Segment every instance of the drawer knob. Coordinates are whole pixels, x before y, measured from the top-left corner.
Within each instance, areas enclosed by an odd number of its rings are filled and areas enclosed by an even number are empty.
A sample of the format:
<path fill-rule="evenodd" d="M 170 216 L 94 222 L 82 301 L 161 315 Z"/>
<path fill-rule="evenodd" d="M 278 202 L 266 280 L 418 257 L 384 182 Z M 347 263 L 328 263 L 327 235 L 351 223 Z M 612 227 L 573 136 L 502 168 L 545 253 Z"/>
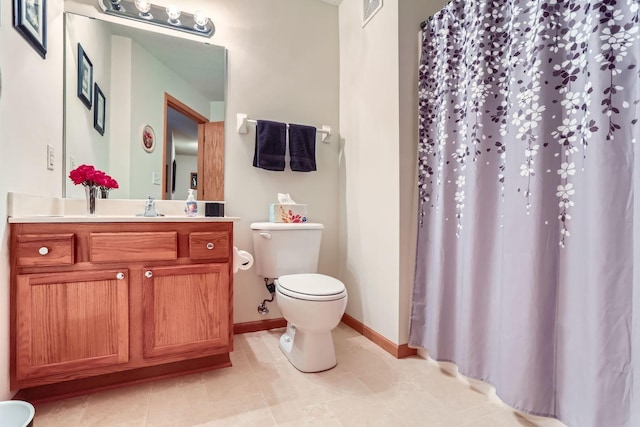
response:
<path fill-rule="evenodd" d="M 212 242 L 208 242 L 206 245 L 206 247 L 208 250 L 212 250 L 214 248 L 214 244 Z"/>
<path fill-rule="evenodd" d="M 146 270 L 144 274 L 146 278 L 152 278 L 153 276 L 153 272 L 149 270 Z"/>
<path fill-rule="evenodd" d="M 116 275 L 116 279 L 119 280 L 123 280 L 125 278 L 125 274 L 121 272 L 118 272 Z"/>
<path fill-rule="evenodd" d="M 38 251 L 40 255 L 42 255 L 43 256 L 48 254 L 49 253 L 49 249 L 47 247 L 43 246 L 44 247 L 40 247 Z"/>

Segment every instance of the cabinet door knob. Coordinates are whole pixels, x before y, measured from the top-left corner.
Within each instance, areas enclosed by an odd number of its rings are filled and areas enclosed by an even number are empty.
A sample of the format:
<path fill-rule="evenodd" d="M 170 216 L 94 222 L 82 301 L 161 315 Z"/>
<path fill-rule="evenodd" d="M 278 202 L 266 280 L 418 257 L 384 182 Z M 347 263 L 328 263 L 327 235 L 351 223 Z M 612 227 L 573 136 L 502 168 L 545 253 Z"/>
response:
<path fill-rule="evenodd" d="M 214 248 L 214 244 L 212 242 L 208 242 L 206 245 L 206 247 L 208 250 L 212 250 Z"/>
<path fill-rule="evenodd" d="M 152 278 L 153 276 L 153 272 L 149 270 L 146 270 L 144 274 L 146 278 Z"/>
<path fill-rule="evenodd" d="M 118 272 L 116 275 L 116 279 L 119 280 L 123 280 L 125 278 L 125 274 L 121 272 Z"/>
<path fill-rule="evenodd" d="M 43 246 L 44 247 L 40 247 L 38 251 L 40 255 L 42 255 L 43 256 L 48 254 L 49 253 L 49 249 L 47 247 Z"/>

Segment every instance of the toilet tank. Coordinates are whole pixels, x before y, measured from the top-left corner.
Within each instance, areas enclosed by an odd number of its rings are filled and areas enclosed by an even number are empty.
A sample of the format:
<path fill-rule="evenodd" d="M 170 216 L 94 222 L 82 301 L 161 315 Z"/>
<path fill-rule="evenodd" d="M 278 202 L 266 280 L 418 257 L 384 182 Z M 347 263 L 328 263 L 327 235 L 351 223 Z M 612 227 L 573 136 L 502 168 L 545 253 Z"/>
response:
<path fill-rule="evenodd" d="M 317 269 L 323 225 L 318 223 L 281 223 L 261 222 L 251 224 L 254 249 L 255 267 L 259 276 L 274 279 L 286 274 L 315 273 Z"/>

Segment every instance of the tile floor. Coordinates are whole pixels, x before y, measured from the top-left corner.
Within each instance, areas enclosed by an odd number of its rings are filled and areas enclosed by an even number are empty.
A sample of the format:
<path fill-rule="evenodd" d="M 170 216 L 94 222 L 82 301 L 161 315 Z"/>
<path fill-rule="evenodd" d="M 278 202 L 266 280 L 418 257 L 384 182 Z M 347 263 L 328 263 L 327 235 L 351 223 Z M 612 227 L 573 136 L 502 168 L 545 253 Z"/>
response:
<path fill-rule="evenodd" d="M 339 366 L 322 373 L 304 374 L 292 367 L 278 348 L 278 339 L 283 329 L 244 334 L 235 337 L 235 349 L 232 355 L 233 367 L 127 387 L 40 405 L 36 407 L 35 427 L 120 427 L 169 426 L 173 427 L 214 426 L 357 426 L 530 427 L 535 425 L 511 410 L 443 371 L 435 363 L 416 356 L 397 360 L 343 323 L 333 332 Z"/>

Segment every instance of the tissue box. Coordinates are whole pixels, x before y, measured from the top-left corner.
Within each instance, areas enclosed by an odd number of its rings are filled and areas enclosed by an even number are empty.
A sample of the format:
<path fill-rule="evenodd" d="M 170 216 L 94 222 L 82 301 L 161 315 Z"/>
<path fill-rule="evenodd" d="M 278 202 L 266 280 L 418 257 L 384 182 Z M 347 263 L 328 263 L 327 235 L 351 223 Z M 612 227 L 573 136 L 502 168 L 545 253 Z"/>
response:
<path fill-rule="evenodd" d="M 270 204 L 269 220 L 270 222 L 289 223 L 302 223 L 307 222 L 307 205 L 303 204 Z"/>

